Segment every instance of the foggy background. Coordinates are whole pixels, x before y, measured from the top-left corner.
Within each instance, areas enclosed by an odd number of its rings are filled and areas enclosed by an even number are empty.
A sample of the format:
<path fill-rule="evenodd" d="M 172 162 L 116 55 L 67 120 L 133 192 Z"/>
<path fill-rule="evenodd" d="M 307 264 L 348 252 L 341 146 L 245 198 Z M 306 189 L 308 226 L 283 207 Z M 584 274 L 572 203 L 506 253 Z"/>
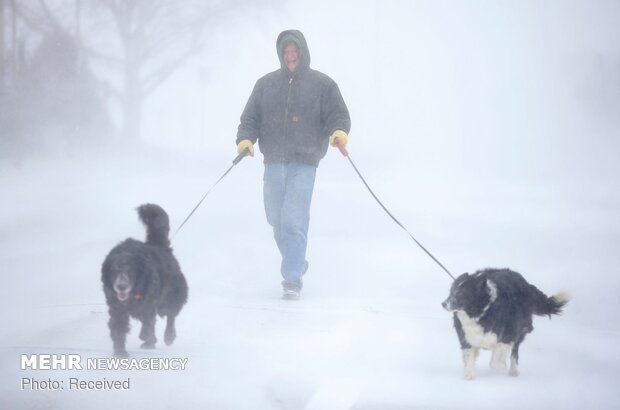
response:
<path fill-rule="evenodd" d="M 617 293 L 620 289 L 618 157 L 620 150 L 620 3 L 616 1 L 90 1 L 0 0 L 0 276 L 0 307 L 8 314 L 0 334 L 0 408 L 105 408 L 118 403 L 167 408 L 327 409 L 488 408 L 500 405 L 510 408 L 618 408 L 620 400 L 614 381 L 620 365 Z M 351 157 L 385 205 L 454 275 L 487 267 L 511 267 L 548 294 L 567 288 L 575 294 L 562 317 L 535 320 L 536 329 L 522 345 L 521 375 L 517 380 L 489 370 L 484 353 L 478 362 L 478 380 L 463 382 L 460 354 L 450 315 L 440 308 L 451 281 L 378 207 L 340 153 L 332 148 L 319 166 L 311 214 L 308 256 L 311 265 L 299 305 L 280 302 L 279 257 L 262 209 L 262 155 L 244 159 L 210 195 L 172 243 L 190 286 L 190 300 L 179 317 L 178 338 L 172 347 L 159 346 L 153 354 L 189 358 L 190 369 L 183 374 L 132 374 L 132 392 L 29 392 L 18 389 L 21 377 L 67 378 L 66 372 L 23 372 L 17 366 L 20 353 L 72 353 L 101 358 L 111 352 L 105 303 L 99 280 L 101 261 L 120 239 L 145 235 L 133 208 L 145 202 L 158 203 L 169 212 L 173 232 L 197 202 L 230 165 L 239 117 L 257 78 L 278 68 L 275 38 L 283 29 L 301 29 L 308 41 L 313 67 L 336 80 L 353 118 L 348 149 Z M 127 337 L 131 356 L 142 357 L 135 331 Z M 76 377 L 96 379 L 103 375 L 78 373 Z"/>

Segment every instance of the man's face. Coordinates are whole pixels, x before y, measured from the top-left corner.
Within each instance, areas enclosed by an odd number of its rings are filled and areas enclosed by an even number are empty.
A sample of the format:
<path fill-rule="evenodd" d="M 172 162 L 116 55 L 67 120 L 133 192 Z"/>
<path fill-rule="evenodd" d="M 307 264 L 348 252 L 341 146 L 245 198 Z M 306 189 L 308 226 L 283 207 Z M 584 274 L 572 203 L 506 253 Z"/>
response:
<path fill-rule="evenodd" d="M 299 49 L 295 43 L 290 43 L 286 45 L 283 54 L 283 59 L 288 69 L 291 73 L 295 72 L 298 66 L 299 62 Z"/>

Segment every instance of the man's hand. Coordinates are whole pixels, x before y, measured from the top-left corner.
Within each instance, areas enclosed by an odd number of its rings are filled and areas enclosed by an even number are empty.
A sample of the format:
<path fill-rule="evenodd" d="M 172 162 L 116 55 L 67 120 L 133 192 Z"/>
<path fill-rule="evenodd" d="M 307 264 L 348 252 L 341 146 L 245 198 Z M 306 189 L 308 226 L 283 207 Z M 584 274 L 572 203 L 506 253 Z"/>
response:
<path fill-rule="evenodd" d="M 348 142 L 348 136 L 346 132 L 342 130 L 337 130 L 332 133 L 332 134 L 329 141 L 331 146 L 335 147 L 339 145 L 345 148 Z"/>
<path fill-rule="evenodd" d="M 240 141 L 238 145 L 237 146 L 237 154 L 241 154 L 247 147 L 249 155 L 253 157 L 254 155 L 254 149 L 253 144 L 250 139 L 245 139 L 241 141 Z"/>

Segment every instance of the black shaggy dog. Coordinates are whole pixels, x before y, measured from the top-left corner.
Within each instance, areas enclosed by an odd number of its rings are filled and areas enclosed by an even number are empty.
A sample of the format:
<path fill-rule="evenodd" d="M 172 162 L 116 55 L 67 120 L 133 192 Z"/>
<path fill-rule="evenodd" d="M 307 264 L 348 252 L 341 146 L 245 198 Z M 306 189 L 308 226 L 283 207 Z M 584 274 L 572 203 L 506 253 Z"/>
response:
<path fill-rule="evenodd" d="M 507 351 L 511 352 L 510 376 L 518 376 L 519 347 L 527 334 L 533 331 L 532 315 L 547 315 L 560 314 L 563 306 L 569 301 L 570 297 L 567 293 L 560 293 L 549 298 L 534 286 L 528 283 L 519 273 L 506 269 L 485 269 L 470 275 L 466 273 L 460 276 L 453 282 L 449 296 L 441 305 L 447 310 L 454 312 L 454 324 L 463 354 L 465 379 L 473 379 L 476 359 L 480 348 L 492 350 L 491 368 L 506 369 Z"/>
<path fill-rule="evenodd" d="M 108 324 L 113 344 L 114 355 L 122 357 L 129 356 L 125 347 L 126 336 L 129 331 L 129 317 L 133 317 L 143 322 L 139 337 L 143 342 L 141 347 L 145 349 L 153 349 L 157 340 L 155 334 L 156 315 L 168 318 L 163 340 L 169 346 L 176 338 L 175 319 L 188 299 L 188 288 L 186 280 L 172 251 L 168 237 L 169 231 L 169 219 L 167 213 L 156 204 L 145 204 L 137 208 L 140 219 L 146 227 L 146 242 L 127 239 L 112 249 L 102 265 L 102 282 L 110 317 Z"/>

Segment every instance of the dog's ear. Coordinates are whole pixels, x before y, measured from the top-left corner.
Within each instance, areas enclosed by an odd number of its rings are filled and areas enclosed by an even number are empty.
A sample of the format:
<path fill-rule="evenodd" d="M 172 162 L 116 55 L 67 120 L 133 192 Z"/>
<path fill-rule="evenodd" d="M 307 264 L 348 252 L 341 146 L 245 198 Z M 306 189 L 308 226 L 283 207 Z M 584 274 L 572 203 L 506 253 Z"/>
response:
<path fill-rule="evenodd" d="M 487 285 L 487 276 L 482 274 L 476 277 L 476 285 L 478 289 L 486 289 Z"/>
<path fill-rule="evenodd" d="M 463 273 L 454 280 L 451 287 L 453 289 L 457 287 L 459 287 L 468 280 L 469 276 L 468 273 Z"/>

